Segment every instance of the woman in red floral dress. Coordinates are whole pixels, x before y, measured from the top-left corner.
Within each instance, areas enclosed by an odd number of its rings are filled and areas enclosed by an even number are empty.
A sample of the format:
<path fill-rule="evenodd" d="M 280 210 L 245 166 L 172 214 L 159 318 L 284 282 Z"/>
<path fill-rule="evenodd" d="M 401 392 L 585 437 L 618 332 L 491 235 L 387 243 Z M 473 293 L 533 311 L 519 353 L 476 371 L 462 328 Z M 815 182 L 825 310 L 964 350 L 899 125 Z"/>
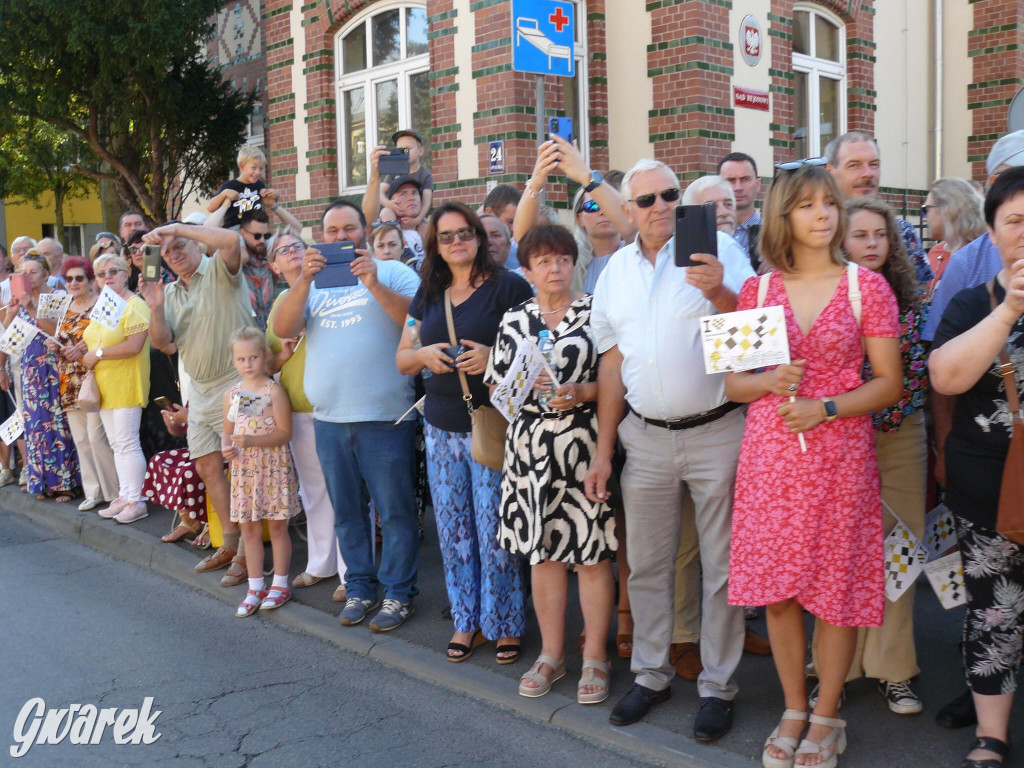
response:
<path fill-rule="evenodd" d="M 750 403 L 737 475 L 730 560 L 729 602 L 735 605 L 765 605 L 773 656 L 784 692 L 786 713 L 766 743 L 762 759 L 766 768 L 788 768 L 794 765 L 834 766 L 845 745 L 845 722 L 837 718 L 839 698 L 855 649 L 858 626 L 878 625 L 882 622 L 884 597 L 881 499 L 870 414 L 897 402 L 902 391 L 898 310 L 894 295 L 883 277 L 854 266 L 852 275 L 840 251 L 846 224 L 835 183 L 822 165 L 795 162 L 779 167 L 766 199 L 760 245 L 762 258 L 774 271 L 766 277 L 763 301 L 758 302 L 761 278 L 750 278 L 740 293 L 738 310 L 764 305 L 784 307 L 792 363 L 760 372 L 729 373 L 725 393 L 733 401 Z M 804 608 L 822 620 L 819 641 L 819 698 L 809 718 L 804 673 Z M 861 371 L 865 350 L 876 377 L 862 384 Z M 804 435 L 806 452 L 801 451 L 799 436 Z M 798 741 L 810 719 L 804 742 Z"/>

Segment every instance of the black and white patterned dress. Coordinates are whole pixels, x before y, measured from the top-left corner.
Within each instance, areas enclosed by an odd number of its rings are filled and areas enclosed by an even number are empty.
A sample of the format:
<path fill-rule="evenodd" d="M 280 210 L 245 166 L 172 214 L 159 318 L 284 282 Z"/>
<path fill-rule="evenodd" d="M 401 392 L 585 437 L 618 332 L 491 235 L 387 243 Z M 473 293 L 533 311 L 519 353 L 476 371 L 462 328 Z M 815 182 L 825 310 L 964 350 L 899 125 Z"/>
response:
<path fill-rule="evenodd" d="M 500 546 L 537 564 L 548 560 L 589 565 L 610 557 L 617 547 L 613 511 L 607 504 L 592 504 L 584 494 L 584 478 L 596 449 L 597 419 L 595 403 L 586 403 L 564 412 L 544 411 L 538 403 L 536 390 L 529 393 L 520 413 L 507 432 L 501 489 L 502 493 L 498 536 Z M 573 302 L 559 325 L 550 332 L 555 345 L 560 382 L 584 383 L 597 381 L 598 351 L 589 326 L 592 296 L 587 295 Z M 534 298 L 507 311 L 502 320 L 485 377 L 487 383 L 499 384 L 514 358 L 518 338 L 530 338 L 536 343 L 540 331 L 546 328 Z"/>

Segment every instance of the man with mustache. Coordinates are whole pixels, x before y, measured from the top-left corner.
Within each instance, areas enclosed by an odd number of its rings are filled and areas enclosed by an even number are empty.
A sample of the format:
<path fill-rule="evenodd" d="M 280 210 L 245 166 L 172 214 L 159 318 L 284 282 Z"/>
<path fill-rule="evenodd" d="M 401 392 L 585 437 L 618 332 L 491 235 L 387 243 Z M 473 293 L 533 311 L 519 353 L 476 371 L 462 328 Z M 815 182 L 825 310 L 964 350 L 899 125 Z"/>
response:
<path fill-rule="evenodd" d="M 860 131 L 851 131 L 833 140 L 826 146 L 825 153 L 828 169 L 837 183 L 844 197 L 871 197 L 878 193 L 880 174 L 880 152 L 876 139 Z M 897 218 L 908 255 L 915 265 L 917 280 L 920 285 L 928 283 L 933 277 L 926 255 L 912 225 L 904 219 Z"/>

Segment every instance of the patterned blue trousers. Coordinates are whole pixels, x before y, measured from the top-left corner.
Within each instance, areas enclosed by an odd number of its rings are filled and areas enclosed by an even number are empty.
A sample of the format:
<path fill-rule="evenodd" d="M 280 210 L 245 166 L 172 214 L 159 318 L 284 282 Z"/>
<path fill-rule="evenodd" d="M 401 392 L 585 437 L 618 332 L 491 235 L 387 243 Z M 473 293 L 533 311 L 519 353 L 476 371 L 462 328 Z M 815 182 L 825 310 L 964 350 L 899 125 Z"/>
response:
<path fill-rule="evenodd" d="M 526 614 L 522 559 L 500 548 L 498 541 L 498 513 L 500 506 L 500 473 L 473 461 L 471 454 L 471 434 L 445 431 L 425 424 L 428 474 L 453 621 L 457 632 L 471 632 L 479 627 L 488 639 L 520 636 L 525 632 Z"/>

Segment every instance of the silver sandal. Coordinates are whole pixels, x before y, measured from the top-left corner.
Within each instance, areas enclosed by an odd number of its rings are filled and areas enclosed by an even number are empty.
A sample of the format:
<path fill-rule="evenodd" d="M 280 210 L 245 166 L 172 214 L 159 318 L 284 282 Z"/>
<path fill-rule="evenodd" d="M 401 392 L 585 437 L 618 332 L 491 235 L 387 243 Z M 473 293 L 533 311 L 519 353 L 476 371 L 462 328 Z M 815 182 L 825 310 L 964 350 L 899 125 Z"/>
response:
<path fill-rule="evenodd" d="M 766 768 L 793 768 L 795 755 L 799 742 L 799 738 L 778 736 L 781 728 L 781 723 L 772 732 L 764 744 L 764 750 L 762 756 L 762 765 Z M 808 713 L 802 710 L 786 709 L 781 719 L 782 721 L 791 720 L 804 722 L 808 721 Z M 785 757 L 781 758 L 773 756 L 767 751 L 769 747 L 773 747 L 784 753 Z"/>
<path fill-rule="evenodd" d="M 533 698 L 542 696 L 548 693 L 553 683 L 565 676 L 565 666 L 564 659 L 560 660 L 541 654 L 528 672 L 522 676 L 519 688 L 519 694 L 525 697 Z M 545 677 L 540 671 L 542 665 L 548 665 L 553 671 L 551 677 Z M 523 686 L 523 681 L 528 681 L 536 683 L 536 687 Z"/>
<path fill-rule="evenodd" d="M 796 752 L 797 755 L 818 755 L 826 759 L 813 768 L 836 768 L 838 761 L 838 756 L 844 752 L 847 744 L 845 729 L 846 723 L 843 719 L 824 717 L 813 714 L 809 716 L 810 723 L 829 726 L 832 730 L 819 744 L 804 738 Z"/>

